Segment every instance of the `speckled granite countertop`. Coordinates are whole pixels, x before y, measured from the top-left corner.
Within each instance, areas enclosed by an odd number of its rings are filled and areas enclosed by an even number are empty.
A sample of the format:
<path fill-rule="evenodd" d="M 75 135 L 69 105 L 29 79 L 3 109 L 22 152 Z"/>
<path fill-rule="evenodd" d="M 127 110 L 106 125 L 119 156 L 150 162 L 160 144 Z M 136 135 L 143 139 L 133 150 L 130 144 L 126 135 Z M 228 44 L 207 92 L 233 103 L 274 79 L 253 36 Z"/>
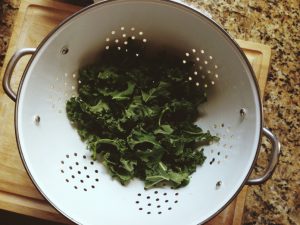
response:
<path fill-rule="evenodd" d="M 279 138 L 282 144 L 282 152 L 279 163 L 272 178 L 263 185 L 249 187 L 244 218 L 244 225 L 257 224 L 283 224 L 300 225 L 300 219 L 300 5 L 299 0 L 260 0 L 256 1 L 252 0 L 187 0 L 187 2 L 206 10 L 211 13 L 214 19 L 220 24 L 235 38 L 257 42 L 272 46 L 272 54 L 271 65 L 264 97 L 264 117 L 265 125 L 273 131 Z M 14 20 L 20 0 L 1 0 L 0 5 L 0 70 L 3 63 Z M 265 164 L 268 151 L 268 143 L 263 140 L 262 149 L 255 172 L 259 173 Z"/>

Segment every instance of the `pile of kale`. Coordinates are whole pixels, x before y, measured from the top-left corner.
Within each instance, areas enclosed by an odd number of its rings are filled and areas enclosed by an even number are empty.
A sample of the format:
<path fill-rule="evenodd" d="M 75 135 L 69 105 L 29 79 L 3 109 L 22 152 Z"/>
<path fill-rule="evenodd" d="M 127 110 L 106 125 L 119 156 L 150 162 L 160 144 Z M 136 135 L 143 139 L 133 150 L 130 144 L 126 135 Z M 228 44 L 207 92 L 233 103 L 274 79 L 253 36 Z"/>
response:
<path fill-rule="evenodd" d="M 206 158 L 203 154 L 203 150 L 198 148 L 218 140 L 217 136 L 212 136 L 209 131 L 205 132 L 194 124 L 198 116 L 197 108 L 201 102 L 205 101 L 204 95 L 195 84 L 187 79 L 191 62 L 183 65 L 178 57 L 174 57 L 166 53 L 155 54 L 150 57 L 143 56 L 141 52 L 137 53 L 139 49 L 135 44 L 130 43 L 126 52 L 111 48 L 102 55 L 98 63 L 81 70 L 79 75 L 78 96 L 70 98 L 67 102 L 66 109 L 68 117 L 78 132 L 82 140 L 86 142 L 95 159 L 99 156 L 100 160 L 110 173 L 123 184 L 128 184 L 135 176 L 145 181 L 145 188 L 149 188 L 163 183 L 167 183 L 174 187 L 179 187 L 188 184 L 190 175 L 196 171 L 197 165 L 202 165 Z"/>

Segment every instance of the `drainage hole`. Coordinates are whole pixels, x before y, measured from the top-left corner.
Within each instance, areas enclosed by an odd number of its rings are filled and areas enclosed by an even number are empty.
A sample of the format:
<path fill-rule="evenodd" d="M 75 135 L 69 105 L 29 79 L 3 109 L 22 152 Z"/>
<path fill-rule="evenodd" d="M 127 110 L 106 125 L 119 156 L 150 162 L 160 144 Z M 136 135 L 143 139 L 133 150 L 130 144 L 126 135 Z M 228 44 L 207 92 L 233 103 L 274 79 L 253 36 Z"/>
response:
<path fill-rule="evenodd" d="M 93 185 L 90 186 L 94 189 L 96 187 Z"/>
<path fill-rule="evenodd" d="M 149 212 L 148 210 L 147 214 L 151 214 L 150 210 Z"/>
<path fill-rule="evenodd" d="M 69 169 L 72 170 L 72 166 L 69 166 Z"/>
<path fill-rule="evenodd" d="M 171 210 L 173 208 L 169 207 L 168 210 Z"/>
<path fill-rule="evenodd" d="M 74 175 L 71 176 L 74 180 L 75 176 Z"/>
<path fill-rule="evenodd" d="M 87 191 L 86 187 L 85 189 L 84 187 L 84 191 Z"/>
<path fill-rule="evenodd" d="M 78 189 L 78 187 L 76 186 L 73 187 L 76 189 Z"/>
<path fill-rule="evenodd" d="M 61 173 L 64 173 L 64 170 L 61 170 Z"/>
<path fill-rule="evenodd" d="M 84 181 L 82 180 L 79 181 L 82 183 L 84 183 Z"/>
<path fill-rule="evenodd" d="M 139 201 L 134 202 L 137 204 L 139 204 Z"/>
<path fill-rule="evenodd" d="M 139 210 L 143 210 L 143 208 L 139 208 Z"/>
<path fill-rule="evenodd" d="M 77 162 L 74 164 L 79 165 L 79 163 Z"/>
<path fill-rule="evenodd" d="M 69 182 L 68 178 L 67 180 L 66 178 L 66 182 Z"/>
<path fill-rule="evenodd" d="M 148 203 L 148 206 L 151 206 L 151 203 Z"/>
<path fill-rule="evenodd" d="M 74 156 L 77 156 L 77 153 L 74 153 Z"/>

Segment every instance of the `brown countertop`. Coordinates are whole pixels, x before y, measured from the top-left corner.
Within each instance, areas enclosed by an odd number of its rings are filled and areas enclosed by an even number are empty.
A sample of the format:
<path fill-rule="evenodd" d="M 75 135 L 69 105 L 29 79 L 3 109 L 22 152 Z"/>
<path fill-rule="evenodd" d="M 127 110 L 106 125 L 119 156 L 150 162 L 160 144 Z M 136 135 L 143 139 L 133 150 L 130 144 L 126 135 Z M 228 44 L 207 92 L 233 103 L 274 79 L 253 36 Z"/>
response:
<path fill-rule="evenodd" d="M 190 1 L 194 4 L 209 11 L 218 22 L 235 38 L 254 41 L 272 46 L 272 52 L 271 65 L 264 97 L 264 116 L 265 126 L 269 127 L 279 138 L 282 144 L 282 152 L 279 164 L 272 178 L 263 185 L 250 187 L 246 201 L 246 207 L 244 217 L 244 224 L 300 224 L 300 169 L 299 162 L 300 150 L 299 146 L 300 132 L 300 110 L 299 105 L 300 101 L 299 52 L 300 37 L 299 32 L 300 28 L 299 1 L 252 1 L 200 1 Z M 266 147 L 263 147 L 263 151 L 259 158 L 258 165 L 256 172 L 260 171 L 266 160 Z M 267 146 L 267 142 L 263 142 L 263 146 Z"/>
<path fill-rule="evenodd" d="M 299 165 L 300 153 L 299 143 L 300 137 L 300 110 L 299 106 L 300 102 L 300 65 L 299 61 L 300 39 L 300 14 L 299 1 L 295 0 L 270 1 L 256 1 L 252 0 L 232 1 L 198 1 L 194 0 L 189 2 L 204 9 L 211 13 L 214 19 L 220 24 L 235 38 L 254 41 L 266 44 L 272 47 L 272 52 L 271 65 L 266 86 L 264 98 L 264 116 L 265 126 L 269 127 L 280 139 L 282 146 L 282 152 L 279 163 L 272 178 L 263 185 L 250 187 L 247 196 L 244 217 L 244 224 L 300 224 L 300 163 Z M 264 140 L 263 145 L 263 150 L 258 161 L 258 167 L 254 170 L 257 172 L 261 171 L 266 161 L 267 144 Z"/>
<path fill-rule="evenodd" d="M 253 41 L 272 46 L 272 54 L 271 65 L 264 97 L 264 116 L 265 126 L 271 129 L 279 138 L 282 144 L 282 151 L 279 163 L 271 179 L 261 186 L 253 186 L 249 188 L 244 216 L 244 224 L 300 224 L 300 135 L 300 56 L 300 9 L 298 0 L 287 0 L 277 1 L 269 0 L 261 1 L 243 0 L 239 1 L 211 0 L 187 0 L 187 2 L 206 10 L 211 13 L 214 19 L 220 24 L 235 38 Z M 10 37 L 14 20 L 20 0 L 5 0 L 0 2 L 0 69 L 1 69 Z M 255 172 L 259 174 L 263 169 L 266 162 L 269 144 L 264 140 L 262 144 L 262 149 Z"/>

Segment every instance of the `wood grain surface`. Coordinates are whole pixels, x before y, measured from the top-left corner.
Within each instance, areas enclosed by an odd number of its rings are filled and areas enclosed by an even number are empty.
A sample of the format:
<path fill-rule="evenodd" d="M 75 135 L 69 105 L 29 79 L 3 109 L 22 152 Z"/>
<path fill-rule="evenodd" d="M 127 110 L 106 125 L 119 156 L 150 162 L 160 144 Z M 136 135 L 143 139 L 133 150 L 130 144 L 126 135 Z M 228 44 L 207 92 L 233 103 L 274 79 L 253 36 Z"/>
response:
<path fill-rule="evenodd" d="M 73 224 L 59 213 L 51 206 L 44 199 L 32 183 L 22 164 L 16 144 L 14 126 L 14 103 L 4 93 L 3 89 L 0 87 L 0 181 L 0 208 L 6 210 L 39 218 L 70 224 Z M 44 37 L 65 18 L 80 9 L 79 7 L 49 0 L 26 0 L 21 3 L 12 36 L 4 63 L 3 69 L 5 68 L 10 58 L 17 49 L 28 47 L 37 47 Z M 236 40 L 244 51 L 255 71 L 260 88 L 261 93 L 264 93 L 264 89 L 268 72 L 271 50 L 268 46 L 240 40 Z M 216 217 L 207 223 L 207 225 L 240 225 L 242 222 L 242 218 L 247 188 L 246 185 L 234 201 Z M 12 86 L 16 91 L 23 71 L 28 61 L 29 57 L 24 57 L 16 67 L 12 80 Z M 1 72 L 1 82 L 4 73 L 4 69 Z"/>

